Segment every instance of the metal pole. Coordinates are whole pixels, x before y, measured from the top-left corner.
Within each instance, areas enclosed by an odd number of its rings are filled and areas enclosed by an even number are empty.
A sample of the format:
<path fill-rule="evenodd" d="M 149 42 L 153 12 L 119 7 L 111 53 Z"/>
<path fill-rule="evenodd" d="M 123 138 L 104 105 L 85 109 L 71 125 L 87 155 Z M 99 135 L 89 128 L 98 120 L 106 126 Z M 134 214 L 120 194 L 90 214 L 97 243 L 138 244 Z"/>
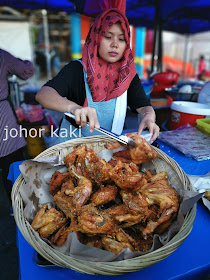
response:
<path fill-rule="evenodd" d="M 49 40 L 49 30 L 48 26 L 47 11 L 43 9 L 42 12 L 43 20 L 44 34 L 45 50 L 46 62 L 47 74 L 47 78 L 50 79 L 52 78 L 51 69 L 51 61 L 49 47 L 50 47 Z"/>
<path fill-rule="evenodd" d="M 158 34 L 158 57 L 157 68 L 158 73 L 159 71 L 162 72 L 162 45 L 163 47 L 162 40 L 162 25 L 161 20 L 158 25 L 158 31 L 159 29 Z"/>
<path fill-rule="evenodd" d="M 152 54 L 152 58 L 151 65 L 150 74 L 154 72 L 154 61 L 156 49 L 157 41 L 157 25 L 155 25 L 154 30 L 153 37 L 153 41 Z"/>
<path fill-rule="evenodd" d="M 158 27 L 159 23 L 159 16 L 160 8 L 159 1 L 157 0 L 155 2 L 155 18 L 154 27 L 153 44 L 152 55 L 151 68 L 151 72 L 150 74 L 154 71 L 155 61 L 154 62 L 155 59 L 158 46 L 157 42 L 158 38 L 159 26 Z"/>
<path fill-rule="evenodd" d="M 184 51 L 183 64 L 182 79 L 185 80 L 186 62 L 188 61 L 189 49 L 188 51 L 189 47 L 189 35 L 187 35 L 185 36 Z"/>

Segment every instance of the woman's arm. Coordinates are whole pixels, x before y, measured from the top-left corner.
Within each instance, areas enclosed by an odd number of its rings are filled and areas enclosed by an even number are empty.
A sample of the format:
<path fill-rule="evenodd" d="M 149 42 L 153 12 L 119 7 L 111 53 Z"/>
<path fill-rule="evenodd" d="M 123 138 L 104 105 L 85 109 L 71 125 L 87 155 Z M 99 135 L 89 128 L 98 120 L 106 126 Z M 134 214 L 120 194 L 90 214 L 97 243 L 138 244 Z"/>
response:
<path fill-rule="evenodd" d="M 53 110 L 60 112 L 66 112 L 66 111 L 74 113 L 70 110 L 75 106 L 76 107 L 77 105 L 80 109 L 81 106 L 80 106 L 75 103 L 71 101 L 66 98 L 62 97 L 56 90 L 52 88 L 47 86 L 43 86 L 40 90 L 36 95 L 35 97 L 36 101 L 40 103 L 43 107 L 48 109 Z"/>
<path fill-rule="evenodd" d="M 149 98 L 146 96 L 145 92 L 138 75 L 136 74 L 132 81 L 128 90 L 128 104 L 131 108 L 132 110 L 136 110 L 141 116 L 142 120 L 139 126 L 138 133 L 139 136 L 145 128 L 148 128 L 150 133 L 152 134 L 152 137 L 150 141 L 152 143 L 158 137 L 159 133 L 159 128 L 155 123 L 156 119 L 155 112 L 151 105 Z"/>
<path fill-rule="evenodd" d="M 150 133 L 152 134 L 152 136 L 150 142 L 151 143 L 153 143 L 158 136 L 159 136 L 159 132 L 160 130 L 156 123 L 155 124 L 156 118 L 156 117 L 154 109 L 153 110 L 152 106 L 144 106 L 146 107 L 142 107 L 135 110 L 140 114 L 142 118 L 141 122 L 139 126 L 138 133 L 139 136 L 145 128 L 148 128 Z"/>
<path fill-rule="evenodd" d="M 68 99 L 61 96 L 56 90 L 52 88 L 47 86 L 43 86 L 40 91 L 36 94 L 36 100 L 44 107 L 48 109 L 57 111 L 62 112 L 70 112 L 75 115 L 75 119 L 77 124 L 83 128 L 86 124 L 88 120 L 89 122 L 89 132 L 93 132 L 94 128 L 99 128 L 100 126 L 97 119 L 96 110 L 93 108 L 87 107 L 83 107 L 72 101 L 68 100 Z"/>
<path fill-rule="evenodd" d="M 33 64 L 28 60 L 22 60 L 18 58 L 15 57 L 9 53 L 5 51 L 3 52 L 4 56 L 4 62 L 7 68 L 7 70 L 10 74 L 15 75 L 19 78 L 23 80 L 26 80 L 34 75 L 35 70 Z"/>

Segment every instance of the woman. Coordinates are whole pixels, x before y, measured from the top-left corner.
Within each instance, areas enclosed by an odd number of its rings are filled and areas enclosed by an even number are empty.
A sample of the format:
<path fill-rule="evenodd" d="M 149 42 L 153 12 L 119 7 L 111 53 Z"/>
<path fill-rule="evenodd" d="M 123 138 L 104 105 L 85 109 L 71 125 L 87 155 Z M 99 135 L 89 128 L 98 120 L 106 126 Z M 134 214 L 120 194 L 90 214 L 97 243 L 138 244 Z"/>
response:
<path fill-rule="evenodd" d="M 33 65 L 30 61 L 26 60 L 22 60 L 15 57 L 6 51 L 0 48 L 0 126 L 1 130 L 0 137 L 0 169 L 2 169 L 2 174 L 4 186 L 8 196 L 11 205 L 11 194 L 12 186 L 11 181 L 7 180 L 9 169 L 10 164 L 16 161 L 20 161 L 24 159 L 23 148 L 27 144 L 24 138 L 19 131 L 19 125 L 15 116 L 13 108 L 11 106 L 8 84 L 8 75 L 15 75 L 22 80 L 26 80 L 33 76 L 35 70 Z"/>
<path fill-rule="evenodd" d="M 127 19 L 123 13 L 116 9 L 110 9 L 98 16 L 90 30 L 86 40 L 82 55 L 82 61 L 73 61 L 66 65 L 54 79 L 45 84 L 36 96 L 36 100 L 46 108 L 62 112 L 68 111 L 75 115 L 76 123 L 82 127 L 82 136 L 88 136 L 93 134 L 94 128 L 102 127 L 115 133 L 121 134 L 123 129 L 126 113 L 127 105 L 138 112 L 143 117 L 137 133 L 140 135 L 143 129 L 147 127 L 152 135 L 151 143 L 159 136 L 159 128 L 155 123 L 155 113 L 149 101 L 146 96 L 136 71 L 134 61 L 130 47 L 130 37 L 129 24 Z M 60 131 L 68 126 L 67 121 L 63 119 Z M 89 120 L 89 130 L 85 125 Z"/>

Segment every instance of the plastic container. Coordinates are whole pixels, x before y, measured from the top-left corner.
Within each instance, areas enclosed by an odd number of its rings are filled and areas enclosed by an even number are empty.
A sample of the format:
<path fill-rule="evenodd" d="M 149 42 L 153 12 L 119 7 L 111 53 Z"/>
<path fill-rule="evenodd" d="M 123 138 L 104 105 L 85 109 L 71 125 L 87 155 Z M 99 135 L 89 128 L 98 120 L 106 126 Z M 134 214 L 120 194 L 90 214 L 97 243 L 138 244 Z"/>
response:
<path fill-rule="evenodd" d="M 210 81 L 206 83 L 205 83 L 203 87 L 201 89 L 198 95 L 198 101 L 199 103 L 208 104 L 210 107 Z"/>
<path fill-rule="evenodd" d="M 173 130 L 187 124 L 187 123 L 193 126 L 197 125 L 196 124 L 196 120 L 205 118 L 205 116 L 210 115 L 210 106 L 208 105 L 194 102 L 182 101 L 173 101 L 171 105 L 171 114 L 169 126 L 170 130 Z"/>
<path fill-rule="evenodd" d="M 191 92 L 183 92 L 182 90 L 183 86 L 179 88 L 178 86 L 175 86 L 171 88 L 167 88 L 165 89 L 166 93 L 166 96 L 168 96 L 172 97 L 174 101 L 188 101 L 197 102 L 198 95 L 200 88 L 192 87 L 191 88 Z M 191 86 L 189 85 L 184 85 L 187 86 Z M 202 103 L 201 101 L 200 103 Z"/>
<path fill-rule="evenodd" d="M 165 90 L 166 86 L 164 85 L 153 85 L 150 95 L 150 97 L 155 98 L 165 98 L 166 96 Z"/>
<path fill-rule="evenodd" d="M 208 135 L 210 135 L 210 118 L 206 118 L 204 119 L 198 119 L 196 120 L 197 128 L 198 129 L 202 132 Z"/>
<path fill-rule="evenodd" d="M 141 82 L 145 92 L 148 98 L 150 98 L 150 94 L 152 89 L 153 83 L 153 81 L 149 80 L 142 80 Z"/>
<path fill-rule="evenodd" d="M 160 85 L 171 86 L 176 85 L 178 81 L 179 75 L 177 72 L 172 72 L 173 71 L 169 72 L 160 72 L 153 75 L 152 74 L 152 78 L 155 82 L 156 83 Z"/>
<path fill-rule="evenodd" d="M 178 82 L 179 74 L 176 72 L 161 72 L 154 74 L 150 77 L 153 79 L 154 83 L 150 96 L 153 97 L 158 98 L 162 98 L 166 97 L 165 89 L 168 88 L 173 87 Z"/>
<path fill-rule="evenodd" d="M 29 127 L 26 139 L 27 143 L 27 153 L 30 159 L 35 157 L 46 149 L 45 143 L 43 138 L 41 133 L 41 136 L 40 133 L 40 129 L 43 127 L 38 126 L 36 127 Z"/>

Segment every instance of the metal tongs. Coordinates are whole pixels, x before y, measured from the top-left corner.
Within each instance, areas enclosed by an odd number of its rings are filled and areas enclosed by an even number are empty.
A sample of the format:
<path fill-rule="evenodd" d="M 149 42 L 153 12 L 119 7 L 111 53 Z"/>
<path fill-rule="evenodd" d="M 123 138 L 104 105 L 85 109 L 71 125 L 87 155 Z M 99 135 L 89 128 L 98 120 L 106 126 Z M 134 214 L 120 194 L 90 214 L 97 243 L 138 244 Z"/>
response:
<path fill-rule="evenodd" d="M 104 134 L 105 135 L 106 135 L 115 140 L 126 145 L 129 145 L 133 147 L 136 147 L 136 143 L 130 138 L 124 135 L 122 135 L 118 136 L 118 135 L 105 129 L 101 127 L 99 129 L 95 128 L 94 129 Z M 75 120 L 75 116 L 71 113 L 70 112 L 66 112 L 63 114 Z M 87 125 L 89 126 L 89 124 L 87 121 Z"/>

